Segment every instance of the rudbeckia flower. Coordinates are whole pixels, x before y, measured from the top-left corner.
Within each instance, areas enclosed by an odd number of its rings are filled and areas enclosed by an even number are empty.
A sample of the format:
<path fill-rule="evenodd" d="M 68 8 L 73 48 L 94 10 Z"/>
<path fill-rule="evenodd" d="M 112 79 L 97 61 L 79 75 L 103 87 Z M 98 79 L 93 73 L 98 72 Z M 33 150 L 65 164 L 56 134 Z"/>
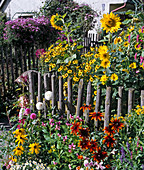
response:
<path fill-rule="evenodd" d="M 18 146 L 12 151 L 15 152 L 14 155 L 19 156 L 21 156 L 21 153 L 22 155 L 24 150 L 23 146 Z"/>
<path fill-rule="evenodd" d="M 100 146 L 98 149 L 97 147 L 97 152 L 93 152 L 93 156 L 92 156 L 95 162 L 96 160 L 98 163 L 104 160 L 107 156 L 107 152 L 103 151 L 102 152 Z"/>
<path fill-rule="evenodd" d="M 40 147 L 39 143 L 33 143 L 29 145 L 30 149 L 29 150 L 31 153 L 32 155 L 35 151 L 36 154 L 38 154 L 41 146 Z"/>

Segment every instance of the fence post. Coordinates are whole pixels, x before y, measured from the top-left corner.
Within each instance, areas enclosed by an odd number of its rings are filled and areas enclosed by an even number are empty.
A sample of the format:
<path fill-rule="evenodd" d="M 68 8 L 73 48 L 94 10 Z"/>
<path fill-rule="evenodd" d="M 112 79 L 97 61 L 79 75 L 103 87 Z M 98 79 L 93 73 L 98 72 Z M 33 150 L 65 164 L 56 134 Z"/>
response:
<path fill-rule="evenodd" d="M 72 112 L 72 78 L 70 77 L 68 77 L 68 99 L 67 112 L 67 119 L 69 119 L 69 117 Z"/>
<path fill-rule="evenodd" d="M 90 80 L 87 86 L 87 94 L 86 101 L 86 105 L 88 105 L 92 104 L 92 87 L 91 82 Z M 87 110 L 89 109 L 85 110 L 85 116 L 84 114 L 85 118 L 85 122 L 88 123 L 89 121 L 89 110 Z"/>
<path fill-rule="evenodd" d="M 42 102 L 42 85 L 41 74 L 42 73 L 38 72 L 38 102 Z"/>
<path fill-rule="evenodd" d="M 132 109 L 133 105 L 134 97 L 134 88 L 130 88 L 128 91 L 128 113 L 130 113 Z"/>
<path fill-rule="evenodd" d="M 29 85 L 30 99 L 30 109 L 34 111 L 34 107 L 33 107 L 35 103 L 34 90 L 35 92 L 34 86 L 35 88 L 34 81 L 34 74 L 32 71 L 28 73 L 29 81 Z"/>
<path fill-rule="evenodd" d="M 78 90 L 78 96 L 77 105 L 76 112 L 76 116 L 81 116 L 82 114 L 82 110 L 80 110 L 80 108 L 82 105 L 82 99 L 83 95 L 84 83 L 82 78 L 79 83 Z"/>
<path fill-rule="evenodd" d="M 44 73 L 44 90 L 45 92 L 50 91 L 51 91 L 51 74 L 49 73 Z M 49 101 L 45 99 L 44 100 L 44 116 L 46 119 L 47 107 L 50 107 L 50 101 Z"/>
<path fill-rule="evenodd" d="M 106 90 L 106 95 L 105 106 L 105 110 L 104 123 L 104 128 L 109 125 L 110 117 L 111 109 L 110 111 L 111 107 L 111 87 L 107 87 Z"/>
<path fill-rule="evenodd" d="M 53 110 L 52 111 L 52 115 L 54 115 L 56 111 L 56 76 L 54 75 L 51 76 L 52 90 L 52 106 Z"/>
<path fill-rule="evenodd" d="M 117 117 L 119 117 L 121 115 L 122 111 L 122 99 L 123 87 L 121 86 L 119 87 L 118 88 L 118 95 L 119 95 L 117 109 Z"/>
<path fill-rule="evenodd" d="M 144 90 L 141 90 L 141 107 L 144 106 Z"/>
<path fill-rule="evenodd" d="M 99 84 L 97 87 L 97 93 L 96 100 L 95 111 L 97 114 L 100 110 L 101 94 L 101 90 Z M 96 120 L 94 122 L 96 130 L 98 130 L 98 122 L 100 121 Z"/>
<path fill-rule="evenodd" d="M 65 112 L 64 100 L 63 91 L 63 78 L 61 75 L 59 78 L 59 110 L 61 114 Z"/>

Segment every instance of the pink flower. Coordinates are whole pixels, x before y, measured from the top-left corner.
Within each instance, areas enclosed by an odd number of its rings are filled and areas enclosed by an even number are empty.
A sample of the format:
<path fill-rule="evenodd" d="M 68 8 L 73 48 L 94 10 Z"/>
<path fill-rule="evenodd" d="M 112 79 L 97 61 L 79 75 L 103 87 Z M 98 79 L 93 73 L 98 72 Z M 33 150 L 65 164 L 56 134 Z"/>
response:
<path fill-rule="evenodd" d="M 30 108 L 26 108 L 24 114 L 25 115 L 27 115 L 31 113 L 31 112 Z"/>
<path fill-rule="evenodd" d="M 45 128 L 46 124 L 47 123 L 42 122 L 42 126 L 44 126 Z"/>
<path fill-rule="evenodd" d="M 141 71 L 137 70 L 136 73 L 139 73 Z"/>
<path fill-rule="evenodd" d="M 35 113 L 32 113 L 30 116 L 31 119 L 36 119 L 36 117 L 37 117 Z"/>
<path fill-rule="evenodd" d="M 55 130 L 60 130 L 60 128 L 57 124 Z"/>
<path fill-rule="evenodd" d="M 62 136 L 58 133 L 57 135 L 60 137 Z"/>
<path fill-rule="evenodd" d="M 63 138 L 64 143 L 67 138 L 67 136 L 66 136 L 64 137 Z"/>
<path fill-rule="evenodd" d="M 72 119 L 75 117 L 70 114 L 70 117 L 68 118 Z"/>
<path fill-rule="evenodd" d="M 58 163 L 54 161 L 53 160 L 53 164 L 56 165 Z"/>
<path fill-rule="evenodd" d="M 76 147 L 77 146 L 72 143 L 73 144 L 69 145 L 69 149 L 75 149 Z"/>
<path fill-rule="evenodd" d="M 140 62 L 141 64 L 144 60 L 144 57 L 140 56 Z"/>
<path fill-rule="evenodd" d="M 130 44 L 131 35 L 131 33 L 128 37 L 128 41 Z"/>
<path fill-rule="evenodd" d="M 143 151 L 143 147 L 141 146 L 140 145 L 140 150 Z"/>
<path fill-rule="evenodd" d="M 19 124 L 17 127 L 17 129 L 20 129 L 21 128 Z"/>
<path fill-rule="evenodd" d="M 68 165 L 69 169 L 72 169 L 70 164 Z"/>
<path fill-rule="evenodd" d="M 67 151 L 70 152 L 71 152 L 71 150 Z"/>
<path fill-rule="evenodd" d="M 136 52 L 134 57 L 136 61 L 137 55 L 137 53 Z"/>
<path fill-rule="evenodd" d="M 73 124 L 69 123 L 66 123 L 67 126 L 71 126 Z"/>
<path fill-rule="evenodd" d="M 137 35 L 137 43 L 139 40 L 139 35 Z"/>
<path fill-rule="evenodd" d="M 55 123 L 51 123 L 55 121 L 53 119 L 49 119 L 49 123 L 52 127 L 54 124 Z"/>

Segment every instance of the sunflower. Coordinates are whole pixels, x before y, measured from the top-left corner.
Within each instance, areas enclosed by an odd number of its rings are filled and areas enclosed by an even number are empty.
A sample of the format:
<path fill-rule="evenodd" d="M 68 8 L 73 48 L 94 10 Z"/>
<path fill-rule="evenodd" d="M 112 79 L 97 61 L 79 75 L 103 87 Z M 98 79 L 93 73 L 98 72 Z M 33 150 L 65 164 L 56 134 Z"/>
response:
<path fill-rule="evenodd" d="M 110 61 L 108 59 L 104 59 L 101 63 L 101 66 L 105 68 L 109 67 L 110 65 Z"/>
<path fill-rule="evenodd" d="M 88 105 L 84 104 L 80 109 L 81 110 L 82 108 L 84 113 L 85 110 L 91 110 L 91 105 Z"/>
<path fill-rule="evenodd" d="M 130 64 L 129 67 L 129 68 L 136 69 L 136 63 L 134 62 Z"/>
<path fill-rule="evenodd" d="M 113 130 L 117 130 L 119 133 L 119 129 L 123 129 L 121 128 L 124 127 L 124 124 L 120 122 L 120 120 L 116 118 L 114 119 L 112 119 L 110 124 L 108 125 L 111 125 Z"/>
<path fill-rule="evenodd" d="M 108 49 L 108 47 L 104 45 L 102 46 L 100 46 L 98 50 L 99 54 L 103 53 L 107 53 Z M 98 55 L 98 54 L 97 53 L 97 55 Z M 97 58 L 97 57 L 96 56 L 96 58 Z"/>
<path fill-rule="evenodd" d="M 52 26 L 53 27 L 58 30 L 62 30 L 62 26 L 59 26 L 55 24 L 59 21 L 57 21 L 58 14 L 55 15 L 54 14 L 51 18 L 50 22 Z"/>
<path fill-rule="evenodd" d="M 104 117 L 102 113 L 98 112 L 97 113 L 95 112 L 91 112 L 93 113 L 88 113 L 90 114 L 89 117 L 91 117 L 91 121 L 92 119 L 97 120 L 99 119 L 101 122 L 101 117 Z"/>
<path fill-rule="evenodd" d="M 137 44 L 136 42 L 135 47 L 136 50 L 140 50 L 141 48 L 140 44 L 138 42 Z"/>
<path fill-rule="evenodd" d="M 104 85 L 108 78 L 106 75 L 103 75 L 100 79 L 100 80 L 102 83 Z"/>
<path fill-rule="evenodd" d="M 91 139 L 89 147 L 90 151 L 91 152 L 96 151 L 98 145 L 96 141 L 96 138 L 95 140 Z"/>
<path fill-rule="evenodd" d="M 127 47 L 128 47 L 129 43 L 127 40 L 125 43 L 124 41 L 124 46 Z"/>
<path fill-rule="evenodd" d="M 40 147 L 39 143 L 33 143 L 29 145 L 30 149 L 29 150 L 31 153 L 32 155 L 35 151 L 36 154 L 38 154 L 41 146 Z"/>
<path fill-rule="evenodd" d="M 108 52 L 104 53 L 101 53 L 100 56 L 100 60 L 103 60 L 111 58 L 110 57 Z"/>
<path fill-rule="evenodd" d="M 87 149 L 88 149 L 90 144 L 89 140 L 88 140 L 84 138 L 85 139 L 80 140 L 78 146 L 78 147 L 82 147 L 80 148 L 84 150 Z"/>
<path fill-rule="evenodd" d="M 14 155 L 19 156 L 21 156 L 21 153 L 22 155 L 24 150 L 23 146 L 18 146 L 12 151 L 15 152 Z"/>
<path fill-rule="evenodd" d="M 103 130 L 104 132 L 105 133 L 109 135 L 113 135 L 115 132 L 116 131 L 111 128 L 114 126 L 111 125 L 106 126 Z"/>
<path fill-rule="evenodd" d="M 90 132 L 89 128 L 85 128 L 81 127 L 79 129 L 79 133 L 77 134 L 81 137 L 79 138 L 88 138 L 89 136 L 89 130 Z"/>
<path fill-rule="evenodd" d="M 112 33 L 118 31 L 118 29 L 119 29 L 121 24 L 120 20 L 120 16 L 119 18 L 116 14 L 115 16 L 112 12 L 109 14 L 104 14 L 102 19 L 100 20 L 102 24 L 103 30 L 106 30 L 106 33 L 110 31 Z"/>
<path fill-rule="evenodd" d="M 114 40 L 114 44 L 121 43 L 123 41 L 121 37 L 116 37 Z"/>
<path fill-rule="evenodd" d="M 77 134 L 79 131 L 80 126 L 79 128 L 80 124 L 80 122 L 77 122 L 76 124 L 75 120 L 73 124 L 72 122 L 73 126 L 69 129 L 73 130 L 71 132 L 71 134 L 75 134 L 77 137 Z"/>
<path fill-rule="evenodd" d="M 19 135 L 24 135 L 25 133 L 25 129 L 21 128 L 22 129 L 18 129 L 13 132 L 13 134 L 15 134 L 14 138 L 15 137 Z"/>
<path fill-rule="evenodd" d="M 111 75 L 111 80 L 115 81 L 118 80 L 118 77 L 115 73 Z"/>
<path fill-rule="evenodd" d="M 114 140 L 113 135 L 108 135 L 104 136 L 103 144 L 104 142 L 108 148 L 109 147 L 111 146 L 112 148 L 115 143 L 115 138 Z"/>
<path fill-rule="evenodd" d="M 25 138 L 28 136 L 26 135 L 19 135 L 15 137 L 17 138 L 15 142 L 18 142 L 18 146 L 21 142 L 22 146 L 24 142 L 26 142 L 24 141 L 29 139 Z"/>
<path fill-rule="evenodd" d="M 107 152 L 103 151 L 102 152 L 100 146 L 98 149 L 97 147 L 97 152 L 93 152 L 93 156 L 92 156 L 95 162 L 96 160 L 98 163 L 104 160 L 107 156 Z"/>

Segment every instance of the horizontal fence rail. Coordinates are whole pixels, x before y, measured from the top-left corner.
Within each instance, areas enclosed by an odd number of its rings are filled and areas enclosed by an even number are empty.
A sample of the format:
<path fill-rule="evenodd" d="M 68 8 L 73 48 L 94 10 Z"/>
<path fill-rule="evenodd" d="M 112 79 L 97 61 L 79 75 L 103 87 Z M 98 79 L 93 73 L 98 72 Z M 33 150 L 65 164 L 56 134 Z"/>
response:
<path fill-rule="evenodd" d="M 45 100 L 43 94 L 47 91 L 52 91 L 52 96 L 51 106 L 56 109 L 53 109 L 52 114 L 56 114 L 57 109 L 62 115 L 63 114 L 64 114 L 66 110 L 67 118 L 68 120 L 70 115 L 71 114 L 75 114 L 75 112 L 77 116 L 84 116 L 85 118 L 85 122 L 88 123 L 89 121 L 89 113 L 88 109 L 84 114 L 81 108 L 85 102 L 86 104 L 87 105 L 92 105 L 93 101 L 92 96 L 92 86 L 90 80 L 87 85 L 84 85 L 83 79 L 80 80 L 79 83 L 77 91 L 77 101 L 75 105 L 73 105 L 73 95 L 72 78 L 70 77 L 69 76 L 67 80 L 68 84 L 67 91 L 68 97 L 67 95 L 67 100 L 64 100 L 63 81 L 63 77 L 61 76 L 57 76 L 51 73 L 46 73 L 42 76 L 40 72 L 34 70 L 30 70 L 24 73 L 22 74 L 24 75 L 28 75 L 29 79 L 29 97 L 31 105 L 31 109 L 33 109 L 33 104 L 32 106 L 33 101 L 36 105 L 36 102 L 43 102 L 46 104 L 47 101 L 48 106 L 50 106 L 50 102 Z M 98 85 L 97 87 L 97 92 L 95 106 L 94 112 L 99 112 L 101 107 L 102 99 L 103 100 L 104 100 L 104 127 L 108 125 L 111 117 L 112 105 L 112 92 L 113 88 L 111 87 L 106 87 L 106 92 L 105 97 L 102 98 L 101 93 L 102 93 L 102 89 Z M 124 88 L 120 86 L 120 87 L 117 88 L 118 93 L 117 106 L 117 115 L 118 117 L 122 115 L 123 103 L 123 94 Z M 125 111 L 125 114 L 130 112 L 133 108 L 134 104 L 134 93 L 135 89 L 131 88 L 129 88 L 127 101 L 128 103 L 127 107 L 127 111 Z M 140 93 L 140 105 L 144 107 L 144 90 L 141 90 Z M 35 95 L 36 93 L 35 89 L 36 87 L 36 80 L 38 85 L 37 90 L 37 96 Z M 98 130 L 98 121 L 95 121 L 95 126 Z M 84 99 L 84 89 L 86 89 L 86 99 Z M 44 115 L 45 113 L 46 116 L 46 105 L 45 107 Z M 44 80 L 44 82 L 41 81 Z"/>

